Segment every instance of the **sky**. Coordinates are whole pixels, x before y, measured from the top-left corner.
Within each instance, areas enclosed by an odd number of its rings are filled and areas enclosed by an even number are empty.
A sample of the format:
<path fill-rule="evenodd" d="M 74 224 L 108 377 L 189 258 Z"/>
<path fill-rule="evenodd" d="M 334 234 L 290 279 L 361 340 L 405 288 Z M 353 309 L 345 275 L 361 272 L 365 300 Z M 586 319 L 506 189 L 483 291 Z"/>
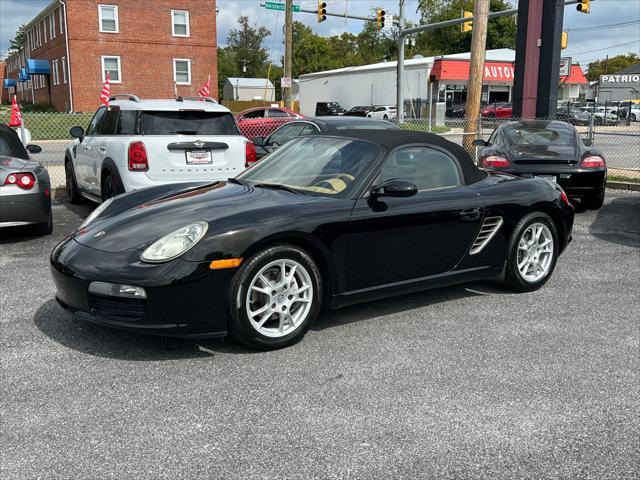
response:
<path fill-rule="evenodd" d="M 573 5 L 565 7 L 564 27 L 569 33 L 569 46 L 562 54 L 585 66 L 591 61 L 630 52 L 640 53 L 640 0 L 591 0 L 591 14 L 578 13 Z M 241 15 L 247 15 L 252 23 L 265 26 L 275 34 L 266 39 L 264 46 L 270 51 L 272 59 L 277 61 L 282 55 L 282 28 L 285 14 L 259 7 L 263 0 L 218 0 L 217 39 L 220 46 L 225 46 L 228 32 L 237 25 L 236 20 Z M 0 52 L 6 52 L 18 26 L 31 20 L 51 0 L 0 0 Z M 352 15 L 369 16 L 371 7 L 382 7 L 388 13 L 398 14 L 398 0 L 326 0 L 328 12 L 344 14 L 345 8 Z M 318 34 L 328 36 L 345 32 L 358 33 L 363 25 L 363 21 L 331 17 L 319 25 L 314 14 L 296 13 L 294 18 L 307 24 Z M 418 0 L 405 0 L 405 10 L 407 17 L 417 23 L 419 16 L 416 12 Z M 305 9 L 317 9 L 316 0 L 294 0 L 294 4 L 298 4 Z M 518 1 L 513 0 L 514 7 Z"/>

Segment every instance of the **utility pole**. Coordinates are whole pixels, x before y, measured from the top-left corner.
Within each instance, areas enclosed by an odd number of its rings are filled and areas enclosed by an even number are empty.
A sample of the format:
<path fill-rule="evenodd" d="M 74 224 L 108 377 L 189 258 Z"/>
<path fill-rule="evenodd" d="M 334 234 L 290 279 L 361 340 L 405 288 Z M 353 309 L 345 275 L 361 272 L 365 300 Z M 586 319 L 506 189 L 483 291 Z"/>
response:
<path fill-rule="evenodd" d="M 404 49 L 405 37 L 403 36 L 404 22 L 404 4 L 405 0 L 399 0 L 399 11 L 398 42 L 397 80 L 397 120 L 400 124 L 404 122 Z"/>
<path fill-rule="evenodd" d="M 292 103 L 291 99 L 292 95 L 292 87 L 291 89 L 292 82 L 291 78 L 292 74 L 292 31 L 293 23 L 292 18 L 293 0 L 286 0 L 285 11 L 285 48 L 284 71 L 284 76 L 289 79 L 290 85 L 283 89 L 284 98 L 284 104 L 285 108 L 290 109 L 292 108 Z"/>
<path fill-rule="evenodd" d="M 478 119 L 480 112 L 484 68 L 488 18 L 490 4 L 490 0 L 474 0 L 473 25 L 470 58 L 470 66 L 469 83 L 467 89 L 467 96 L 465 108 L 466 118 L 464 126 L 463 147 L 470 155 L 473 155 L 475 148 L 472 143 L 475 138 L 472 134 L 478 130 Z"/>

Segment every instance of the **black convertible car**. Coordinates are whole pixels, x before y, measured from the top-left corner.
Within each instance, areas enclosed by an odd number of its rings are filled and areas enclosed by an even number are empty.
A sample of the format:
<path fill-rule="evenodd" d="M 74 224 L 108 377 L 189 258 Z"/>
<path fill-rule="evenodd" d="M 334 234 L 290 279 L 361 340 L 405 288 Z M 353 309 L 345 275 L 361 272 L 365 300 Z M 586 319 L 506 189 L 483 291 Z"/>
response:
<path fill-rule="evenodd" d="M 581 138 L 575 127 L 565 122 L 545 120 L 521 120 L 504 123 L 495 129 L 488 141 L 476 140 L 474 144 L 483 147 L 479 153 L 479 163 L 483 168 L 527 177 L 540 177 L 559 184 L 569 197 L 580 198 L 585 207 L 591 209 L 598 209 L 603 205 L 607 175 L 606 163 L 602 152 Z"/>
<path fill-rule="evenodd" d="M 561 187 L 546 181 L 480 171 L 461 147 L 433 134 L 387 130 L 346 130 L 294 139 L 268 157 L 229 181 L 159 186 L 132 192 L 106 201 L 89 216 L 78 230 L 57 245 L 50 256 L 59 304 L 89 321 L 135 331 L 199 338 L 232 335 L 253 348 L 268 349 L 284 347 L 301 338 L 324 305 L 333 308 L 409 292 L 477 280 L 497 280 L 518 291 L 538 290 L 548 279 L 571 237 L 574 212 Z"/>

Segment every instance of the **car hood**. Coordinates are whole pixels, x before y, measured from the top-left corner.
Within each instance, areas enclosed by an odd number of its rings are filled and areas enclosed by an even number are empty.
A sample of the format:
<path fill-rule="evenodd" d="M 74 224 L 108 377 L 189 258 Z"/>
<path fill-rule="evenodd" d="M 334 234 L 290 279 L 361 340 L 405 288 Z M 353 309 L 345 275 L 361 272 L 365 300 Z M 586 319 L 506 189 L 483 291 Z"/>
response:
<path fill-rule="evenodd" d="M 142 249 L 164 236 L 186 225 L 199 221 L 206 221 L 209 225 L 209 232 L 219 231 L 230 217 L 275 208 L 292 208 L 302 203 L 322 201 L 323 197 L 299 194 L 263 188 L 257 188 L 226 182 L 218 182 L 187 188 L 183 187 L 174 191 L 143 202 L 135 204 L 123 210 L 119 205 L 130 201 L 127 194 L 117 198 L 105 213 L 114 208 L 120 212 L 105 218 L 101 216 L 75 234 L 75 241 L 89 247 L 108 252 L 120 252 L 133 249 Z"/>

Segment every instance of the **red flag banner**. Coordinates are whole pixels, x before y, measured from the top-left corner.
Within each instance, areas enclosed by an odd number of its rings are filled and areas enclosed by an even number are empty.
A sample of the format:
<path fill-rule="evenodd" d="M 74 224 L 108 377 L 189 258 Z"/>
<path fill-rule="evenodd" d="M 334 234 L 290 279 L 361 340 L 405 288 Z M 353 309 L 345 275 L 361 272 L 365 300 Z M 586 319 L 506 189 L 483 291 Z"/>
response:
<path fill-rule="evenodd" d="M 210 95 L 210 76 L 209 76 L 207 81 L 201 88 L 198 92 L 198 96 L 207 97 Z"/>
<path fill-rule="evenodd" d="M 105 80 L 103 84 L 102 90 L 100 96 L 100 102 L 104 105 L 108 107 L 109 103 L 110 91 L 110 75 L 107 71 Z"/>
<path fill-rule="evenodd" d="M 22 125 L 22 116 L 15 94 L 12 99 L 12 106 L 9 125 L 11 127 L 18 127 Z"/>

